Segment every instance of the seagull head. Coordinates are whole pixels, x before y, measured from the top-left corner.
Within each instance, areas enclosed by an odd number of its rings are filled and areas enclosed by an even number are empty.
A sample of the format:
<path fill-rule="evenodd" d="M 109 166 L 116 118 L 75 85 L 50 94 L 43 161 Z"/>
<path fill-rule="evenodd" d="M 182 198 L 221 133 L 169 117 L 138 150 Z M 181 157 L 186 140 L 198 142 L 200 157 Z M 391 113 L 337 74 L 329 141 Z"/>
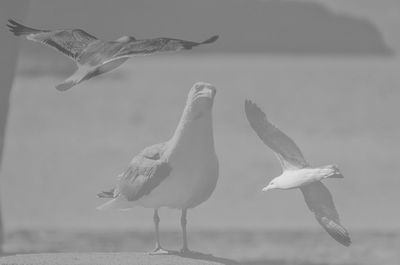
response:
<path fill-rule="evenodd" d="M 278 181 L 275 177 L 275 179 L 271 180 L 268 185 L 263 188 L 262 191 L 266 191 L 274 189 L 278 189 L 280 188 L 279 181 L 279 179 Z"/>
<path fill-rule="evenodd" d="M 196 119 L 207 113 L 211 113 L 212 108 L 215 95 L 216 95 L 216 89 L 212 84 L 201 82 L 197 82 L 199 83 L 194 84 L 190 91 L 188 95 L 187 106 L 190 107 L 190 111 L 194 119 Z"/>

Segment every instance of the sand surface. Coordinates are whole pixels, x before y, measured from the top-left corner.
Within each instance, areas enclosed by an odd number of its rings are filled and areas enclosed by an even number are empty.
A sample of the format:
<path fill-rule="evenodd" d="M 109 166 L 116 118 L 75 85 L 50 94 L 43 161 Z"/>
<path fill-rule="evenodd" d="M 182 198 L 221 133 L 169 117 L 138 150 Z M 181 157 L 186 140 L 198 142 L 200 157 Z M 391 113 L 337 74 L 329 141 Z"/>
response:
<path fill-rule="evenodd" d="M 0 258 L 0 263 L 4 265 L 11 264 L 15 265 L 19 264 L 30 265 L 67 265 L 87 265 L 92 264 L 103 265 L 140 265 L 144 264 L 149 265 L 155 264 L 170 265 L 178 265 L 182 264 L 187 265 L 209 265 L 232 264 L 240 264 L 233 261 L 225 259 L 197 253 L 188 255 L 184 257 L 179 255 L 152 255 L 145 253 L 132 253 L 125 252 L 121 253 L 64 253 L 42 254 L 31 254 L 11 256 Z"/>

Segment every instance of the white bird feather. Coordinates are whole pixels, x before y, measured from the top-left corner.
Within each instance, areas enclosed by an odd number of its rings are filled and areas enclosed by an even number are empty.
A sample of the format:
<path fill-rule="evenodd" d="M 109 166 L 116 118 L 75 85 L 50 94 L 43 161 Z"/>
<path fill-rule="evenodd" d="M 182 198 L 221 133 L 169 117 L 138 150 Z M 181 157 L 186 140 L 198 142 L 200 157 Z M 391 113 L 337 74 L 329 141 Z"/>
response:
<path fill-rule="evenodd" d="M 215 189 L 218 178 L 218 160 L 215 152 L 213 136 L 212 115 L 212 108 L 216 90 L 212 85 L 205 83 L 196 83 L 189 92 L 188 99 L 180 120 L 173 136 L 166 142 L 148 147 L 134 157 L 125 171 L 117 177 L 117 185 L 110 190 L 101 192 L 97 196 L 112 199 L 97 208 L 100 209 L 117 209 L 126 210 L 139 205 L 148 208 L 153 208 L 155 212 L 155 218 L 157 241 L 156 251 L 161 249 L 158 237 L 158 209 L 162 207 L 182 209 L 182 228 L 184 232 L 184 244 L 183 251 L 187 251 L 186 240 L 186 210 L 197 206 L 208 199 Z"/>
<path fill-rule="evenodd" d="M 283 171 L 282 175 L 273 179 L 268 186 L 262 190 L 267 190 L 275 188 L 283 189 L 300 188 L 302 192 L 308 208 L 314 213 L 315 217 L 322 227 L 337 241 L 345 246 L 349 246 L 351 242 L 349 234 L 345 228 L 340 224 L 340 220 L 330 192 L 323 184 L 321 180 L 327 178 L 341 178 L 343 177 L 337 167 L 331 165 L 323 167 L 313 168 L 307 163 L 301 151 L 294 141 L 270 122 L 268 120 L 264 112 L 254 103 L 249 100 L 245 100 L 245 112 L 248 120 L 251 126 L 263 142 L 275 152 L 281 164 Z"/>

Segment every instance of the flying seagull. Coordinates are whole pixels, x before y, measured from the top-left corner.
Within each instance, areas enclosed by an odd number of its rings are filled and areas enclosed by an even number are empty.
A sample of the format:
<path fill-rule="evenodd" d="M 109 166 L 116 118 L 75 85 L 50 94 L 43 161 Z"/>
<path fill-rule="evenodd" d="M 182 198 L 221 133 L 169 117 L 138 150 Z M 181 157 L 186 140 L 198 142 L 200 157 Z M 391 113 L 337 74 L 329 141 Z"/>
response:
<path fill-rule="evenodd" d="M 160 52 L 188 50 L 200 45 L 215 42 L 219 37 L 216 35 L 202 42 L 195 42 L 169 38 L 137 39 L 131 36 L 124 36 L 114 41 L 103 41 L 88 33 L 81 29 L 40 30 L 25 26 L 9 18 L 7 26 L 12 33 L 17 36 L 24 36 L 29 40 L 42 43 L 56 49 L 76 62 L 78 68 L 71 76 L 62 83 L 56 86 L 57 90 L 64 91 L 84 81 L 96 76 L 115 69 L 131 57 L 135 56 L 152 54 Z"/>
<path fill-rule="evenodd" d="M 197 83 L 190 89 L 185 107 L 174 134 L 168 141 L 148 147 L 134 157 L 125 171 L 117 177 L 117 185 L 110 190 L 97 194 L 102 198 L 112 199 L 97 208 L 101 210 L 112 209 L 129 209 L 139 205 L 148 208 L 154 208 L 154 219 L 156 238 L 156 247 L 153 253 L 163 253 L 168 252 L 161 247 L 159 239 L 159 223 L 160 219 L 158 213 L 159 208 L 164 207 L 172 208 L 181 210 L 181 225 L 183 233 L 183 244 L 182 253 L 188 253 L 186 230 L 186 218 L 187 210 L 195 207 L 208 199 L 214 190 L 218 179 L 218 160 L 214 149 L 212 115 L 212 108 L 216 90 L 212 85 L 205 83 Z"/>
<path fill-rule="evenodd" d="M 315 214 L 315 218 L 326 231 L 337 241 L 345 246 L 349 246 L 351 242 L 349 234 L 345 228 L 341 225 L 339 217 L 330 192 L 320 180 L 328 178 L 344 178 L 337 167 L 333 165 L 318 167 L 312 167 L 308 164 L 299 148 L 292 139 L 268 121 L 264 112 L 254 103 L 249 100 L 245 100 L 245 112 L 248 120 L 251 126 L 263 142 L 274 151 L 281 164 L 283 172 L 281 175 L 271 180 L 267 186 L 263 188 L 263 192 L 274 189 L 290 189 L 299 188 L 302 192 L 308 208 Z"/>

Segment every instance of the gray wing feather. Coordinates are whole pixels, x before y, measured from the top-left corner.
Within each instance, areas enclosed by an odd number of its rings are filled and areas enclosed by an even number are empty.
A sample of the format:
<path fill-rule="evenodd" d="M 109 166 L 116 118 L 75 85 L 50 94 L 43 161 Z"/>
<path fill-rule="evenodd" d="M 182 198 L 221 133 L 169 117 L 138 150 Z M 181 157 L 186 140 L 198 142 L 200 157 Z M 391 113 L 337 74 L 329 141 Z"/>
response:
<path fill-rule="evenodd" d="M 119 194 L 124 196 L 129 201 L 134 201 L 148 194 L 162 182 L 166 178 L 169 176 L 172 169 L 168 163 L 162 159 L 165 148 L 165 143 L 154 145 L 145 149 L 133 159 L 130 165 L 122 175 L 120 176 L 116 191 L 114 191 L 114 197 L 118 196 Z"/>
<path fill-rule="evenodd" d="M 249 100 L 245 100 L 245 112 L 248 120 L 251 126 L 263 142 L 275 152 L 279 159 L 281 163 L 282 169 L 295 169 L 307 167 L 309 166 L 304 157 L 301 151 L 292 139 L 268 121 L 266 116 L 264 112 L 254 103 Z"/>
<path fill-rule="evenodd" d="M 216 41 L 220 36 L 216 35 L 204 41 L 200 42 L 195 42 L 178 39 L 166 38 L 157 38 L 149 39 L 137 40 L 133 38 L 128 41 L 124 46 L 119 52 L 114 55 L 115 58 L 121 57 L 125 57 L 139 55 L 146 55 L 155 53 L 160 52 L 172 51 L 189 50 L 196 46 L 212 43 Z"/>
<path fill-rule="evenodd" d="M 160 52 L 164 46 L 168 42 L 164 39 L 160 38 L 158 39 L 136 40 L 129 41 L 128 43 L 124 44 L 124 46 L 113 56 L 113 60 L 115 58 L 125 57 L 129 57 L 137 55 L 147 55 L 152 54 L 158 52 Z"/>
<path fill-rule="evenodd" d="M 316 219 L 320 224 L 335 240 L 344 245 L 348 247 L 351 243 L 351 240 L 349 234 L 345 228 L 340 224 L 340 219 L 333 201 L 331 193 L 329 191 L 322 182 L 318 181 L 305 186 L 300 188 L 303 194 L 305 200 L 308 207 L 315 215 Z"/>
<path fill-rule="evenodd" d="M 30 28 L 10 19 L 8 26 L 11 32 L 12 32 L 17 36 L 26 36 L 30 40 L 42 43 L 51 47 L 59 51 L 72 59 L 77 60 L 84 50 L 91 44 L 99 41 L 97 38 L 81 29 L 76 29 L 54 30 L 53 31 L 47 30 L 43 30 Z"/>

